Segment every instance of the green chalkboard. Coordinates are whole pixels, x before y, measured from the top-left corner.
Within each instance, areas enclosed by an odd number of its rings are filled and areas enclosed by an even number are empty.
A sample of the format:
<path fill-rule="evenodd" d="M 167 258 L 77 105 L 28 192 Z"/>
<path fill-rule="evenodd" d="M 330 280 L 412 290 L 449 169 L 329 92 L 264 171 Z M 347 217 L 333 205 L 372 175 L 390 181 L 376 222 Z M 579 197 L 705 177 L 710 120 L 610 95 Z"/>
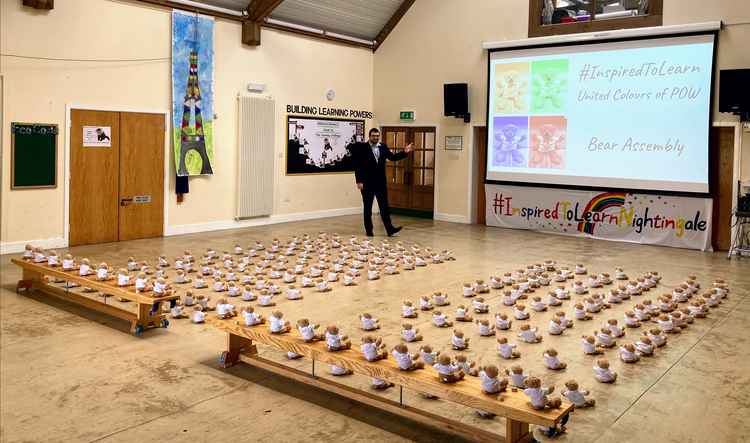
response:
<path fill-rule="evenodd" d="M 11 189 L 46 188 L 53 188 L 57 186 L 56 178 L 57 162 L 57 143 L 58 129 L 57 125 L 49 124 L 15 123 L 11 124 Z"/>

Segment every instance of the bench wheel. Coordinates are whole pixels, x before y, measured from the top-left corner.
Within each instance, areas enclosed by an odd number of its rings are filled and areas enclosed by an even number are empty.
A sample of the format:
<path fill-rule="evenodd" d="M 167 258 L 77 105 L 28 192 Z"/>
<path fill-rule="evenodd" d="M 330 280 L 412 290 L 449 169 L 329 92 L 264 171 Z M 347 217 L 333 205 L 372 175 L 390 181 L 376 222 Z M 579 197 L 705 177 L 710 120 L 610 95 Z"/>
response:
<path fill-rule="evenodd" d="M 134 333 L 135 336 L 140 337 L 142 334 L 144 330 L 144 329 L 142 325 L 139 324 L 135 326 Z"/>
<path fill-rule="evenodd" d="M 227 368 L 227 361 L 229 358 L 229 353 L 228 351 L 224 351 L 220 353 L 219 358 L 219 366 L 222 368 Z"/>
<path fill-rule="evenodd" d="M 168 319 L 162 319 L 161 322 L 161 327 L 164 328 L 168 328 L 169 324 L 170 324 Z"/>

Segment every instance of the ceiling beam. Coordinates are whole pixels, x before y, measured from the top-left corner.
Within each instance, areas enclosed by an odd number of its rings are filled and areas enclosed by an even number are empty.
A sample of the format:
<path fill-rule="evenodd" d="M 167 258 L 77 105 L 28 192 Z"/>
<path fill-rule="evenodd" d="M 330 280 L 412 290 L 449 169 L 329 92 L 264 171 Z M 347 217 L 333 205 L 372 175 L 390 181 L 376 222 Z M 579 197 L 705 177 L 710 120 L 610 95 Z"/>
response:
<path fill-rule="evenodd" d="M 264 22 L 260 25 L 267 28 L 274 29 L 299 35 L 315 38 L 338 43 L 350 46 L 367 48 L 368 49 L 373 49 L 372 45 L 368 43 L 354 41 L 336 37 L 322 33 L 312 32 L 280 25 L 275 23 Z"/>
<path fill-rule="evenodd" d="M 246 9 L 247 17 L 246 21 L 242 24 L 242 43 L 251 46 L 260 46 L 261 42 L 261 26 L 265 20 L 273 11 L 277 7 L 284 1 L 282 0 L 251 0 Z"/>
<path fill-rule="evenodd" d="M 22 3 L 23 6 L 27 6 L 35 9 L 50 10 L 54 9 L 54 0 L 23 0 Z"/>
<path fill-rule="evenodd" d="M 260 41 L 260 28 L 265 27 L 295 34 L 305 36 L 356 47 L 363 47 L 369 49 L 374 48 L 370 44 L 352 41 L 323 34 L 315 33 L 265 22 L 265 19 L 257 22 L 253 22 L 242 16 L 227 14 L 209 9 L 187 5 L 168 0 L 130 0 L 135 2 L 149 4 L 174 9 L 182 10 L 234 21 L 242 23 L 242 39 L 243 43 L 252 45 L 254 41 Z M 246 38 L 251 43 L 245 43 Z M 284 0 L 275 0 L 279 3 Z M 272 10 L 267 13 L 271 14 Z"/>
<path fill-rule="evenodd" d="M 192 6 L 168 0 L 134 0 L 137 2 L 143 3 L 174 9 L 181 10 L 224 19 L 241 22 L 245 20 L 241 15 L 234 15 L 196 6 Z"/>
<path fill-rule="evenodd" d="M 257 22 L 262 21 L 272 13 L 284 0 L 252 0 L 247 7 L 248 19 Z"/>
<path fill-rule="evenodd" d="M 395 12 L 376 37 L 375 42 L 373 48 L 373 52 L 376 51 L 383 42 L 395 27 L 401 19 L 415 2 L 415 0 L 404 0 L 399 7 Z"/>

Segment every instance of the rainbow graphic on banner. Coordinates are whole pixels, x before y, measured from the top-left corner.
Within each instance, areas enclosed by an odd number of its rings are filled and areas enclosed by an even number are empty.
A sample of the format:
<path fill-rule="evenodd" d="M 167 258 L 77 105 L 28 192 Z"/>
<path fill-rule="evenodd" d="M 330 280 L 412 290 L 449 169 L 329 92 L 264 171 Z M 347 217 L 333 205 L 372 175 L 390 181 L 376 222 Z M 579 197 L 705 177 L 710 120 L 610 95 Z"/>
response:
<path fill-rule="evenodd" d="M 590 200 L 584 209 L 584 213 L 591 212 L 599 212 L 611 208 L 624 206 L 626 193 L 603 193 L 596 196 Z M 578 223 L 577 231 L 592 235 L 593 235 L 596 224 L 595 222 L 582 222 L 584 221 Z"/>

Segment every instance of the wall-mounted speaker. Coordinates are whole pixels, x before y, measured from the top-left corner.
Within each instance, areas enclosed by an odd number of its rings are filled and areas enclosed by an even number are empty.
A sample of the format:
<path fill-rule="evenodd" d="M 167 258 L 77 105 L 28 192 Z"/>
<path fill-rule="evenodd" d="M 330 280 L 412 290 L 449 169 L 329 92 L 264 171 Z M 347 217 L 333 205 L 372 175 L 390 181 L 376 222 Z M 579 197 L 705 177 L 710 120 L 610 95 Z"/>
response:
<path fill-rule="evenodd" d="M 719 97 L 719 111 L 729 113 L 738 114 L 743 121 L 748 120 L 750 112 L 750 69 L 733 69 L 729 70 L 720 70 Z"/>
<path fill-rule="evenodd" d="M 470 115 L 468 105 L 468 83 L 453 83 L 451 84 L 444 84 L 444 116 L 451 116 L 464 119 L 467 124 L 470 120 Z"/>

